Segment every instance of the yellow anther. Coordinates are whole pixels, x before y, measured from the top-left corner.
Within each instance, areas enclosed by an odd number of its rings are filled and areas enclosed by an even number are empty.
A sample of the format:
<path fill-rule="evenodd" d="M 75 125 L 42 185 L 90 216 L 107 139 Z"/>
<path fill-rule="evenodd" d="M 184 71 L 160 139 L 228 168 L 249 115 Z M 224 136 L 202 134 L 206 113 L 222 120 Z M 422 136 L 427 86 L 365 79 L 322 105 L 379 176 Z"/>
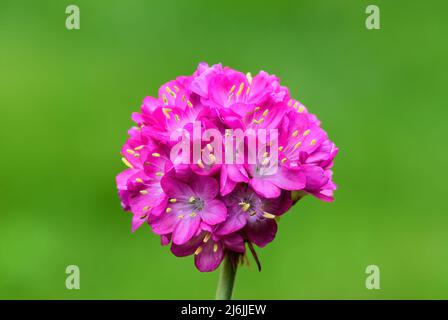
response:
<path fill-rule="evenodd" d="M 310 143 L 311 147 L 312 146 L 316 144 L 316 139 L 312 139 Z"/>
<path fill-rule="evenodd" d="M 265 158 L 269 156 L 269 153 L 268 152 L 264 152 L 263 157 Z"/>
<path fill-rule="evenodd" d="M 151 208 L 149 206 L 145 206 L 144 208 L 143 206 L 143 211 L 147 211 Z"/>
<path fill-rule="evenodd" d="M 243 208 L 241 209 L 245 212 L 249 210 L 250 206 L 250 204 L 245 202 L 240 202 L 239 205 Z"/>
<path fill-rule="evenodd" d="M 277 149 L 280 151 L 281 151 L 285 148 L 282 146 L 281 146 Z"/>
<path fill-rule="evenodd" d="M 264 217 L 268 219 L 274 219 L 276 216 L 267 212 L 263 212 L 263 217 Z"/>
<path fill-rule="evenodd" d="M 172 198 L 168 201 L 171 203 L 176 203 L 177 201 L 177 199 L 176 198 Z"/>
<path fill-rule="evenodd" d="M 261 108 L 258 106 L 254 108 L 254 112 L 256 112 Z"/>
<path fill-rule="evenodd" d="M 209 238 L 210 240 L 211 234 L 209 233 L 207 233 L 204 238 L 203 241 L 204 243 L 208 242 Z"/>
<path fill-rule="evenodd" d="M 308 135 L 310 133 L 310 129 L 307 129 L 303 134 L 304 137 Z"/>
<path fill-rule="evenodd" d="M 166 208 L 165 212 L 166 211 L 168 213 L 172 211 L 172 210 L 170 207 Z"/>
<path fill-rule="evenodd" d="M 200 158 L 197 162 L 197 164 L 200 168 L 204 168 L 204 166 L 201 159 Z"/>
<path fill-rule="evenodd" d="M 193 196 L 191 196 L 188 201 L 189 203 L 193 203 L 195 201 L 195 197 Z"/>
<path fill-rule="evenodd" d="M 127 149 L 126 152 L 131 155 L 132 155 L 136 152 L 135 151 L 131 149 Z"/>
<path fill-rule="evenodd" d="M 248 86 L 246 90 L 246 93 L 244 94 L 249 95 L 250 91 L 250 88 L 252 87 Z"/>
<path fill-rule="evenodd" d="M 298 112 L 301 113 L 305 110 L 305 107 L 304 106 L 300 106 L 298 109 Z"/>
<path fill-rule="evenodd" d="M 256 212 L 255 210 L 251 210 L 250 212 L 249 210 L 249 215 L 252 216 L 253 216 L 257 213 Z"/>
<path fill-rule="evenodd" d="M 139 183 L 143 183 L 143 180 L 140 178 L 136 178 L 135 181 Z"/>
<path fill-rule="evenodd" d="M 176 92 L 179 92 L 179 88 L 175 85 L 173 87 Z"/>
<path fill-rule="evenodd" d="M 132 169 L 133 169 L 133 167 L 129 161 L 124 157 L 122 157 L 122 160 L 125 165 Z"/>
<path fill-rule="evenodd" d="M 249 83 L 250 84 L 251 84 L 253 79 L 251 74 L 249 71 L 247 74 L 246 72 L 246 77 Z"/>
<path fill-rule="evenodd" d="M 270 158 L 269 160 L 269 158 L 265 158 L 262 162 L 263 167 L 264 166 L 267 166 L 269 163 Z"/>
<path fill-rule="evenodd" d="M 160 157 L 160 154 L 158 153 L 152 153 L 152 156 L 155 157 Z"/>
<path fill-rule="evenodd" d="M 299 104 L 298 102 L 295 102 L 293 106 L 294 109 L 298 109 L 297 108 Z"/>
<path fill-rule="evenodd" d="M 186 99 L 185 94 L 184 96 L 183 94 L 181 99 L 183 103 L 184 101 L 185 103 Z"/>
<path fill-rule="evenodd" d="M 282 159 L 281 162 L 284 163 L 288 160 L 287 159 L 286 157 Z"/>
<path fill-rule="evenodd" d="M 141 190 L 138 192 L 142 195 L 144 195 L 148 194 L 148 191 L 147 190 Z"/>
<path fill-rule="evenodd" d="M 196 212 L 192 212 L 188 215 L 191 217 L 196 217 L 197 215 L 197 213 Z"/>
<path fill-rule="evenodd" d="M 236 94 L 237 97 L 240 96 L 244 88 L 245 84 L 242 82 L 240 85 L 238 90 Z"/>
<path fill-rule="evenodd" d="M 207 148 L 210 152 L 213 151 L 213 146 L 212 148 L 211 144 L 207 144 L 206 146 Z"/>
<path fill-rule="evenodd" d="M 255 124 L 259 124 L 263 122 L 264 120 L 264 118 L 260 118 L 259 120 L 253 119 L 252 123 L 253 122 Z"/>
<path fill-rule="evenodd" d="M 155 175 L 160 177 L 164 175 L 164 173 L 162 172 L 156 172 Z"/>
<path fill-rule="evenodd" d="M 187 103 L 188 107 L 192 108 L 193 106 L 193 105 L 190 100 L 187 100 Z"/>
<path fill-rule="evenodd" d="M 295 130 L 292 134 L 293 137 L 296 137 L 298 134 L 299 133 L 298 130 Z"/>
<path fill-rule="evenodd" d="M 171 117 L 169 113 L 173 110 L 170 108 L 162 108 L 162 111 L 166 118 L 168 119 L 172 118 Z"/>
<path fill-rule="evenodd" d="M 163 94 L 162 97 L 163 102 L 166 106 L 168 103 L 168 102 L 167 98 L 165 94 Z"/>
<path fill-rule="evenodd" d="M 179 219 L 183 219 L 184 217 L 184 215 L 182 214 L 180 214 L 176 217 Z"/>
<path fill-rule="evenodd" d="M 294 148 L 296 149 L 299 148 L 302 142 L 300 140 L 299 142 L 295 144 Z"/>
<path fill-rule="evenodd" d="M 269 109 L 267 109 L 261 114 L 265 117 L 268 115 Z"/>
<path fill-rule="evenodd" d="M 140 154 L 139 153 L 135 153 L 134 156 L 134 157 L 138 157 L 136 158 L 140 157 Z"/>
<path fill-rule="evenodd" d="M 216 252 L 218 251 L 218 245 L 216 242 L 213 246 L 213 251 Z"/>
<path fill-rule="evenodd" d="M 140 146 L 134 148 L 134 150 L 139 151 L 144 148 L 144 145 L 140 145 Z"/>
<path fill-rule="evenodd" d="M 178 121 L 176 122 L 180 121 L 180 118 L 178 114 L 174 114 L 176 115 L 174 116 L 176 121 Z"/>
<path fill-rule="evenodd" d="M 289 100 L 287 104 L 289 108 L 290 107 L 293 105 L 293 101 L 291 100 Z"/>
<path fill-rule="evenodd" d="M 236 87 L 237 86 L 233 85 L 230 90 L 229 93 L 230 94 L 232 94 Z"/>
<path fill-rule="evenodd" d="M 167 93 L 171 95 L 171 97 L 172 95 L 174 99 L 176 96 L 176 94 L 167 86 L 165 89 Z"/>
<path fill-rule="evenodd" d="M 202 246 L 201 246 L 197 248 L 194 253 L 196 255 L 198 255 L 202 252 L 203 248 Z"/>

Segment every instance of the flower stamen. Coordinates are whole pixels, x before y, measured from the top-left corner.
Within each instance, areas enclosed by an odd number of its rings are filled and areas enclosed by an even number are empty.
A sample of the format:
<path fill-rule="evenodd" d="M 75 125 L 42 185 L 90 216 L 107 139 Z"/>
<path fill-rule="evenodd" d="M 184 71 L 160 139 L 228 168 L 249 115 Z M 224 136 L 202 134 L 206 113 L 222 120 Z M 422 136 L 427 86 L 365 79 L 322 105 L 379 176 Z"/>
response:
<path fill-rule="evenodd" d="M 133 169 L 133 167 L 131 163 L 124 157 L 122 157 L 122 160 L 125 165 L 130 168 Z"/>
<path fill-rule="evenodd" d="M 274 219 L 276 216 L 272 214 L 267 212 L 263 212 L 263 217 L 269 219 Z"/>
<path fill-rule="evenodd" d="M 204 238 L 203 241 L 205 243 L 207 243 L 211 237 L 211 234 L 209 233 L 207 233 Z"/>
<path fill-rule="evenodd" d="M 201 245 L 200 247 L 198 247 L 194 253 L 196 255 L 198 255 L 202 252 L 203 248 Z"/>
<path fill-rule="evenodd" d="M 243 201 L 242 200 L 239 204 L 242 208 L 243 211 L 246 212 L 249 210 L 250 206 L 250 204 Z"/>
<path fill-rule="evenodd" d="M 238 98 L 241 94 L 243 90 L 245 85 L 244 82 L 242 82 L 239 87 L 238 91 L 237 91 L 236 95 Z"/>
<path fill-rule="evenodd" d="M 162 111 L 166 118 L 168 119 L 172 118 L 171 117 L 169 113 L 173 110 L 170 108 L 162 108 Z"/>

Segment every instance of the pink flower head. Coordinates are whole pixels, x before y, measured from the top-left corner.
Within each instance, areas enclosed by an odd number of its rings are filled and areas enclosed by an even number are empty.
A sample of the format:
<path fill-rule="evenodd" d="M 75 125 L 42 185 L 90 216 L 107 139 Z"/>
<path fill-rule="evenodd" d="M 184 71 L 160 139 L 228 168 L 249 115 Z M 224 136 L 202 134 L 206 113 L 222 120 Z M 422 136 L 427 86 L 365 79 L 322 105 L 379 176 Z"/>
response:
<path fill-rule="evenodd" d="M 332 167 L 338 149 L 322 128 L 319 120 L 301 103 L 291 98 L 289 90 L 281 85 L 278 78 L 263 71 L 253 76 L 219 65 L 209 66 L 202 62 L 191 76 L 181 76 L 161 86 L 156 97 L 144 97 L 140 112 L 132 114 L 132 119 L 137 125 L 128 131 L 129 137 L 121 151 L 127 169 L 117 175 L 116 182 L 123 209 L 132 213 L 132 231 L 147 223 L 160 238 L 162 245 L 171 245 L 172 254 L 180 257 L 193 255 L 196 267 L 203 272 L 215 270 L 227 252 L 239 258 L 246 253 L 246 243 L 253 250 L 253 245 L 263 247 L 275 239 L 278 227 L 277 217 L 286 213 L 293 204 L 292 194 L 302 197 L 310 194 L 324 201 L 332 201 L 336 186 L 332 179 Z"/>

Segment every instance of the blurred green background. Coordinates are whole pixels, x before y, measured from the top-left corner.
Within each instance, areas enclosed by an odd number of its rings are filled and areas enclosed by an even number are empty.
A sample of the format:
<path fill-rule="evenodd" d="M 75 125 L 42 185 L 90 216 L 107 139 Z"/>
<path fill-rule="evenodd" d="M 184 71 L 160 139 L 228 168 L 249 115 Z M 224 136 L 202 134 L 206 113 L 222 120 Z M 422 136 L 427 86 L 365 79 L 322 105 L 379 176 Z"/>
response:
<path fill-rule="evenodd" d="M 282 219 L 276 241 L 258 252 L 264 269 L 258 274 L 254 263 L 238 271 L 234 297 L 240 299 L 361 299 L 448 298 L 448 211 L 446 197 L 447 131 L 448 29 L 446 1 L 206 1 L 81 0 L 45 1 L 2 0 L 0 4 L 0 125 L 0 298 L 75 299 L 213 299 L 218 273 L 201 274 L 194 268 L 192 258 L 176 259 L 145 226 L 132 235 L 130 228 L 130 215 L 121 210 L 114 181 L 115 175 L 124 168 L 118 153 L 131 124 L 130 114 L 138 110 L 144 95 L 154 95 L 161 84 L 182 74 L 191 74 L 199 62 L 221 63 L 242 71 L 256 73 L 261 69 L 276 74 L 297 98 L 322 120 L 323 126 L 341 149 L 335 163 L 336 201 L 330 205 L 308 196 Z M 65 28 L 65 7 L 77 3 L 81 12 L 81 30 L 69 31 Z M 381 30 L 367 30 L 365 9 L 368 4 L 377 4 L 381 11 Z M 81 290 L 67 290 L 65 269 L 68 264 L 79 265 L 81 272 Z M 373 263 L 381 269 L 381 290 L 367 290 L 365 268 Z"/>

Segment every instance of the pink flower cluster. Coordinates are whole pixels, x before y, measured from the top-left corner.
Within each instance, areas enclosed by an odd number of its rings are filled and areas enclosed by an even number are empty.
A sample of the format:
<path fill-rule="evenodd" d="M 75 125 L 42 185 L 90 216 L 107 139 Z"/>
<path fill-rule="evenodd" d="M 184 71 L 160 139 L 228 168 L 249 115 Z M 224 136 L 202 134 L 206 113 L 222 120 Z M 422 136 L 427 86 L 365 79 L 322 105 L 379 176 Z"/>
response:
<path fill-rule="evenodd" d="M 171 250 L 176 257 L 194 255 L 196 267 L 202 272 L 212 271 L 218 267 L 226 253 L 244 254 L 248 243 L 263 247 L 274 239 L 277 231 L 277 217 L 287 212 L 293 203 L 292 194 L 297 198 L 310 194 L 324 201 L 332 201 L 336 187 L 332 180 L 332 164 L 338 150 L 321 127 L 318 119 L 299 102 L 291 98 L 288 89 L 280 85 L 278 78 L 263 71 L 253 77 L 220 65 L 209 66 L 202 62 L 192 76 L 181 76 L 161 86 L 157 98 L 145 97 L 139 113 L 134 113 L 132 119 L 137 125 L 129 130 L 129 138 L 122 148 L 123 162 L 129 167 L 116 177 L 117 186 L 123 208 L 133 213 L 132 226 L 133 231 L 146 222 L 155 234 L 160 235 L 163 246 L 171 244 Z M 225 142 L 229 129 L 254 130 L 275 130 L 276 134 L 270 134 L 261 154 L 257 151 L 256 161 L 216 162 L 212 152 L 218 148 L 207 141 L 201 141 L 202 153 L 207 154 L 207 159 L 192 160 L 189 164 L 176 162 L 171 153 L 172 148 L 179 142 L 172 140 L 172 133 L 182 132 L 184 137 L 192 133 L 194 123 L 200 123 L 201 132 L 212 128 L 222 133 Z M 268 158 L 274 144 L 276 159 Z M 226 150 L 223 145 L 221 151 L 225 157 Z M 243 153 L 252 152 L 246 148 Z"/>

